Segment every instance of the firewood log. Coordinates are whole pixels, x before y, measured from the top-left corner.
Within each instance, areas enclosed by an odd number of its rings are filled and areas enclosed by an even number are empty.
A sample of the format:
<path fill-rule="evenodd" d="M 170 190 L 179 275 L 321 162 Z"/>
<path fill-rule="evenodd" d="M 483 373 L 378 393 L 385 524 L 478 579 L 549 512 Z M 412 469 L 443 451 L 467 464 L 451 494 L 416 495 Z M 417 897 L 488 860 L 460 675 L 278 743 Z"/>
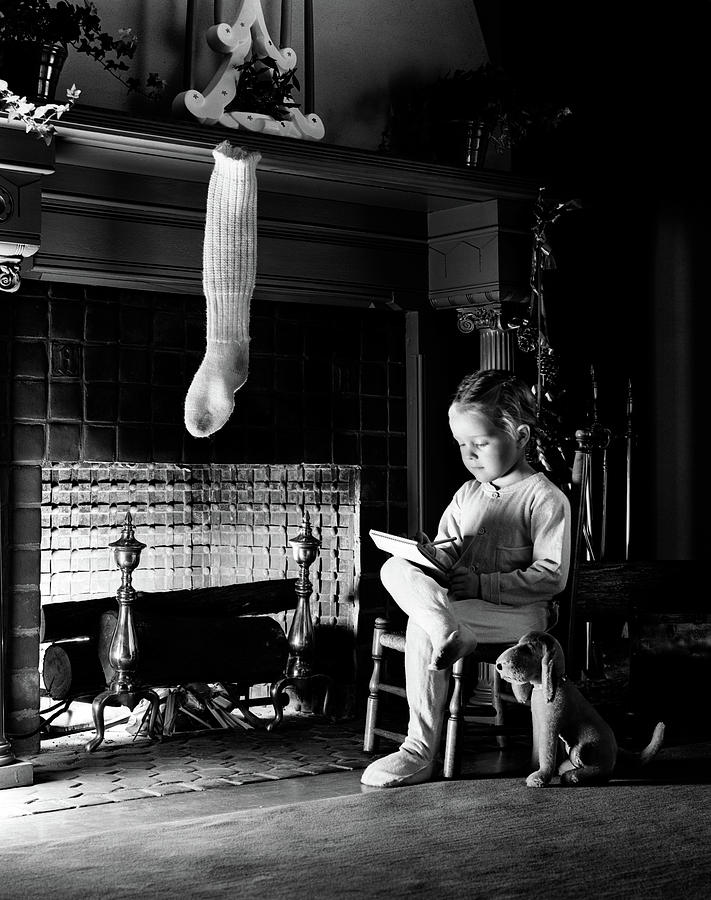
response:
<path fill-rule="evenodd" d="M 50 697 L 56 701 L 85 694 L 94 695 L 100 692 L 104 687 L 105 679 L 99 659 L 98 640 L 87 640 L 51 644 L 45 651 L 42 666 L 43 683 Z"/>
<path fill-rule="evenodd" d="M 198 611 L 202 614 L 218 614 L 228 618 L 246 615 L 262 615 L 292 609 L 296 607 L 295 578 L 289 578 L 188 590 L 160 592 L 139 592 L 133 607 L 149 610 L 156 615 L 191 614 Z M 53 642 L 84 637 L 98 638 L 99 621 L 103 613 L 118 608 L 115 596 L 77 601 L 44 604 L 41 611 L 40 642 Z M 117 572 L 117 584 L 121 580 Z"/>

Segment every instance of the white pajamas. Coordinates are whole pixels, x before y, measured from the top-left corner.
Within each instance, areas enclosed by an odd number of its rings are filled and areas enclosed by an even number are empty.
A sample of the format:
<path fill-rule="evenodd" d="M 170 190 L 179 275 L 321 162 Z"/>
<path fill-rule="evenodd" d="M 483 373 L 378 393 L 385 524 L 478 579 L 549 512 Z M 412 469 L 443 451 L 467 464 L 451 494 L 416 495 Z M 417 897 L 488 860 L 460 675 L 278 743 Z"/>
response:
<path fill-rule="evenodd" d="M 405 659 L 407 696 L 410 709 L 408 735 L 400 750 L 429 766 L 437 756 L 449 680 L 449 670 L 434 671 L 427 669 L 434 649 L 461 624 L 469 626 L 480 643 L 514 641 L 529 630 L 545 630 L 550 623 L 551 600 L 565 587 L 570 559 L 570 506 L 567 497 L 541 473 L 535 473 L 509 486 L 496 489 L 490 483 L 466 482 L 456 493 L 441 518 L 436 541 L 454 537 L 453 543 L 436 547 L 438 557 L 447 567 L 466 566 L 480 574 L 480 597 L 456 600 L 425 570 L 405 560 L 392 556 L 381 568 L 382 583 L 408 617 Z"/>

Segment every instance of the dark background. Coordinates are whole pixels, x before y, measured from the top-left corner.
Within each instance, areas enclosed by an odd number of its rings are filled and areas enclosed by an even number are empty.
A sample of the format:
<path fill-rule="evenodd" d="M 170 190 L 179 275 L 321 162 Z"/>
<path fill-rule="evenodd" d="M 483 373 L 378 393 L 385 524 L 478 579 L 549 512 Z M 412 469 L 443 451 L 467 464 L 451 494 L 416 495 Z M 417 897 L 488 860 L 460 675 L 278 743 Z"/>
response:
<path fill-rule="evenodd" d="M 540 133 L 511 152 L 513 172 L 536 177 L 550 199 L 580 199 L 582 209 L 564 213 L 548 232 L 557 267 L 546 275 L 544 285 L 549 337 L 559 359 L 564 392 L 558 404 L 566 426 L 574 431 L 591 409 L 590 367 L 594 365 L 599 386 L 599 417 L 614 432 L 610 453 L 622 457 L 615 464 L 624 469 L 624 437 L 627 381 L 631 378 L 634 396 L 635 458 L 633 556 L 666 558 L 663 524 L 676 494 L 688 507 L 689 525 L 683 539 L 669 541 L 669 557 L 698 558 L 701 550 L 701 505 L 695 472 L 699 467 L 700 423 L 703 419 L 700 312 L 706 294 L 709 217 L 708 149 L 703 124 L 707 116 L 709 83 L 707 49 L 711 12 L 708 2 L 682 3 L 656 8 L 640 3 L 504 3 L 476 2 L 491 59 L 527 88 L 535 87 L 540 96 L 571 106 L 573 113 L 554 132 Z"/>

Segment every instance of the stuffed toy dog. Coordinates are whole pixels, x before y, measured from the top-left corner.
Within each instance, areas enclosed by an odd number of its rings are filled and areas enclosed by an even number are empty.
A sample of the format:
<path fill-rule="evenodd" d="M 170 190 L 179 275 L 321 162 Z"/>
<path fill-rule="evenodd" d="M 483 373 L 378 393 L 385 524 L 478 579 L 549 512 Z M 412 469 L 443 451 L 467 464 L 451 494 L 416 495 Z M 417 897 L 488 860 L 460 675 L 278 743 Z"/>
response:
<path fill-rule="evenodd" d="M 521 637 L 518 644 L 502 653 L 494 664 L 501 677 L 512 684 L 514 695 L 519 702 L 530 704 L 532 716 L 534 757 L 538 754 L 538 770 L 531 773 L 525 781 L 528 787 L 543 787 L 549 784 L 556 771 L 557 753 L 560 739 L 565 749 L 566 756 L 557 768 L 562 785 L 576 785 L 606 782 L 612 774 L 619 757 L 633 758 L 643 765 L 655 756 L 663 742 L 664 724 L 658 722 L 650 743 L 639 755 L 620 751 L 611 728 L 565 674 L 565 662 L 562 647 L 552 635 L 542 632 L 530 632 Z"/>

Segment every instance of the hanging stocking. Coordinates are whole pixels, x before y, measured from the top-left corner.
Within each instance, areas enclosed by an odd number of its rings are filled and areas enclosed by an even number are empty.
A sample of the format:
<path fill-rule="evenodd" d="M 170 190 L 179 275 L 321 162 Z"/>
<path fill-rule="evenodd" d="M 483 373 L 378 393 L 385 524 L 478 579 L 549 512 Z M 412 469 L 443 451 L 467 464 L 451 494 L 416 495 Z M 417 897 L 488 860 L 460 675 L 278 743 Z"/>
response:
<path fill-rule="evenodd" d="M 258 152 L 249 152 L 224 141 L 213 150 L 215 164 L 209 183 L 203 253 L 203 289 L 206 300 L 207 343 L 205 356 L 193 379 L 185 400 L 185 425 L 190 434 L 196 437 L 206 437 L 218 431 L 229 418 L 234 408 L 234 394 L 247 380 L 249 357 L 249 312 L 256 274 L 256 243 L 257 197 L 256 167 L 261 157 Z"/>

